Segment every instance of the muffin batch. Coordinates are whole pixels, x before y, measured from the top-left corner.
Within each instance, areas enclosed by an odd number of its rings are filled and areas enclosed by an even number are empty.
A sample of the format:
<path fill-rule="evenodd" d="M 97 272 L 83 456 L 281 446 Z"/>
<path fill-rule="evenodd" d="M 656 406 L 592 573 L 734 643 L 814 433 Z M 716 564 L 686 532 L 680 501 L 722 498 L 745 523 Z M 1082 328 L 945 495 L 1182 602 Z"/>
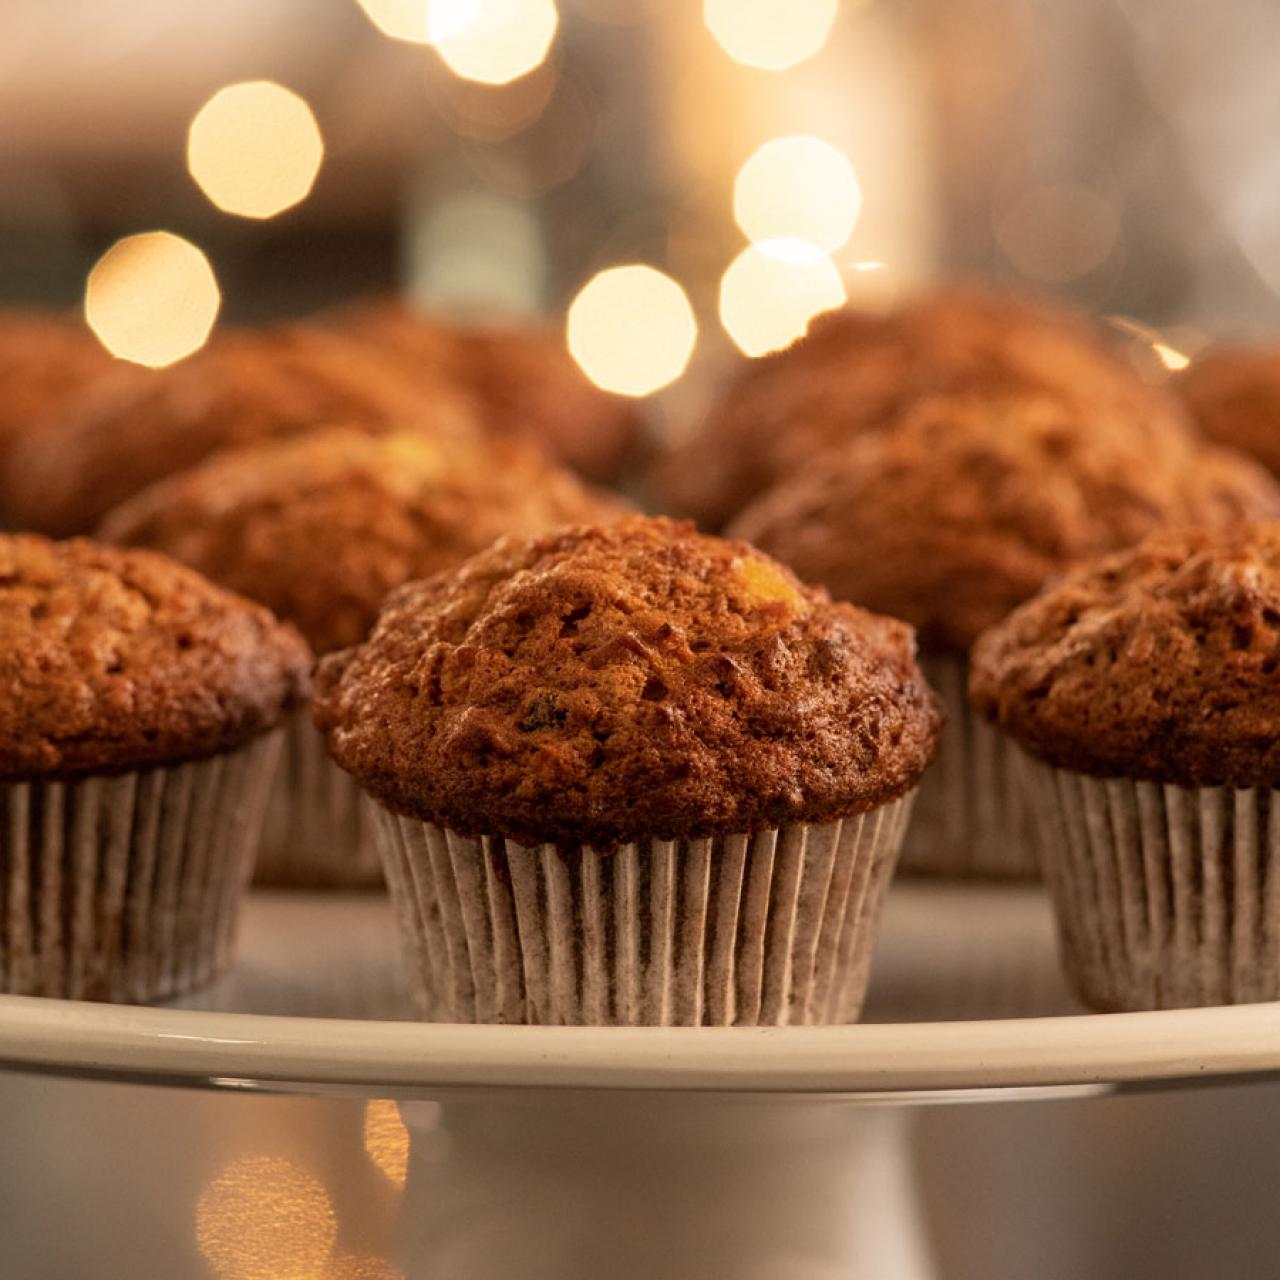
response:
<path fill-rule="evenodd" d="M 420 1016 L 437 1021 L 609 1025 L 790 1025 L 856 1021 L 894 872 L 1044 879 L 1058 918 L 1064 969 L 1085 1003 L 1104 1011 L 1280 999 L 1280 840 L 1271 802 L 1280 772 L 1280 349 L 1219 349 L 1162 383 L 1148 381 L 1090 319 L 1045 302 L 952 286 L 876 316 L 847 311 L 821 317 L 796 346 L 745 366 L 675 449 L 655 450 L 634 407 L 587 384 L 552 332 L 459 324 L 378 299 L 286 326 L 224 332 L 182 364 L 157 372 L 113 362 L 71 318 L 14 312 L 0 317 L 0 528 L 0 608 L 0 992 L 133 1002 L 163 999 L 212 982 L 231 961 L 237 906 L 255 865 L 260 883 L 390 891 Z M 701 524 L 640 514 L 610 483 Z"/>

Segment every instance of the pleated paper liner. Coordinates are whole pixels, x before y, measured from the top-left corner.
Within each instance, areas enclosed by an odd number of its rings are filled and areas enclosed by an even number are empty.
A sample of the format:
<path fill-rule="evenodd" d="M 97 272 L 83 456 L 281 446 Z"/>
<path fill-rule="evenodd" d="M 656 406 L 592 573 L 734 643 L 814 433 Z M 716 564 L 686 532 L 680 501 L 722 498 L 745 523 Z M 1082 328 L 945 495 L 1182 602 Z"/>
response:
<path fill-rule="evenodd" d="M 168 768 L 69 782 L 0 784 L 0 988 L 4 993 L 132 1003 L 162 999 L 209 983 L 229 964 L 240 900 L 250 875 L 280 740 L 272 733 L 230 753 Z"/>
<path fill-rule="evenodd" d="M 435 1021 L 572 1025 L 769 1025 L 842 1023 L 856 1020 L 862 1004 L 885 890 L 892 874 L 911 807 L 910 795 L 865 815 L 823 826 L 790 826 L 750 836 L 628 844 L 604 856 L 588 849 L 565 855 L 551 845 L 525 847 L 497 838 L 471 839 L 376 808 L 385 868 L 406 944 L 410 982 L 422 1017 Z"/>
<path fill-rule="evenodd" d="M 1100 1010 L 1142 1010 L 1269 1001 L 1280 998 L 1280 817 L 1272 789 L 1187 788 L 1125 779 L 1100 779 L 1052 767 L 1024 756 L 1022 767 L 1042 825 L 1045 875 L 1055 905 L 1064 967 L 1084 1001 Z"/>
<path fill-rule="evenodd" d="M 306 707 L 289 720 L 276 784 L 272 791 L 254 878 L 259 885 L 354 889 L 384 888 L 384 876 L 378 853 L 373 823 L 357 783 L 333 763 Z"/>
<path fill-rule="evenodd" d="M 902 853 L 903 872 L 950 876 L 1006 878 L 1031 878 L 1039 875 L 1035 826 L 1021 785 L 1015 747 L 974 712 L 967 695 L 968 663 L 964 658 L 923 656 L 920 664 L 928 680 L 944 701 L 947 716 L 939 756 L 921 781 L 913 819 Z"/>

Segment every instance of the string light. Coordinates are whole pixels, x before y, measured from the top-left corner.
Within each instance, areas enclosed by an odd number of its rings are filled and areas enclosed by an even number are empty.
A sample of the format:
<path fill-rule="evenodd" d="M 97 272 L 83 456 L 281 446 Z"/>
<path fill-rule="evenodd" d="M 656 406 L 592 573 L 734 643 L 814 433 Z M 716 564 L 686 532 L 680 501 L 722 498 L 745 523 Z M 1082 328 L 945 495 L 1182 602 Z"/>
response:
<path fill-rule="evenodd" d="M 304 98 L 272 81 L 254 81 L 225 86 L 212 96 L 197 112 L 188 131 L 187 160 L 189 172 L 213 204 L 225 212 L 252 219 L 268 219 L 300 203 L 310 192 L 323 161 L 324 145 L 315 117 Z"/>
<path fill-rule="evenodd" d="M 1097 269 L 1110 257 L 1120 238 L 1120 218 L 1115 208 L 1097 193 L 1073 183 L 1052 183 L 1026 190 L 996 221 L 996 239 L 1005 255 L 1022 275 L 1045 283 L 1063 284 L 1078 279 Z"/>
<path fill-rule="evenodd" d="M 775 139 L 762 145 L 743 163 L 734 183 L 734 211 L 738 224 L 750 240 L 801 239 L 829 252 L 839 249 L 852 235 L 862 207 L 862 194 L 851 162 L 836 146 L 815 137 L 802 135 Z"/>
<path fill-rule="evenodd" d="M 567 337 L 570 352 L 589 379 L 602 389 L 624 395 L 644 397 L 677 380 L 685 371 L 697 340 L 697 323 L 687 295 L 676 281 L 650 266 L 633 264 L 602 271 L 586 284 L 573 301 L 568 312 Z"/>
<path fill-rule="evenodd" d="M 782 239 L 751 244 L 729 266 L 721 281 L 719 313 L 723 327 L 739 348 L 753 358 L 786 347 L 804 335 L 810 321 L 820 313 L 841 306 L 847 298 L 840 274 L 830 257 L 815 246 L 804 241 Z"/>
<path fill-rule="evenodd" d="M 158 231 L 126 237 L 111 247 L 90 271 L 85 289 L 84 312 L 89 326 L 106 349 L 119 358 L 150 367 L 163 367 L 182 359 L 205 345 L 222 303 L 218 285 L 208 259 L 198 247 L 173 233 Z"/>
<path fill-rule="evenodd" d="M 560 22 L 554 0 L 434 0 L 430 13 L 429 28 L 432 41 L 445 64 L 461 78 L 494 85 L 507 84 L 532 71 L 545 61 Z"/>
<path fill-rule="evenodd" d="M 430 0 L 356 0 L 360 8 L 370 20 L 383 34 L 398 40 L 422 44 L 429 43 L 429 16 Z"/>
<path fill-rule="evenodd" d="M 736 61 L 748 66 L 769 70 L 784 70 L 806 60 L 816 54 L 826 43 L 838 10 L 838 0 L 704 0 L 704 19 L 709 30 L 727 54 Z"/>

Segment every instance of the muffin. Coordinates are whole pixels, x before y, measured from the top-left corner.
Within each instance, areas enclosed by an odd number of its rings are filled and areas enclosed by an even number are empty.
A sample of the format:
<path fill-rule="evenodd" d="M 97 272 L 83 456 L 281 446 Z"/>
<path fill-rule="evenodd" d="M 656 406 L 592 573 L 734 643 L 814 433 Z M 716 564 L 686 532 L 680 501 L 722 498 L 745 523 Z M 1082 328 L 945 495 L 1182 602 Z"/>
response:
<path fill-rule="evenodd" d="M 0 476 L 3 472 L 5 458 L 19 436 L 39 427 L 92 382 L 115 371 L 120 366 L 98 342 L 81 320 L 59 312 L 34 309 L 0 309 Z M 0 488 L 0 520 L 8 510 L 7 495 Z"/>
<path fill-rule="evenodd" d="M 818 317 L 805 339 L 781 353 L 749 363 L 699 428 L 658 467 L 657 486 L 670 505 L 710 529 L 720 529 L 748 504 L 821 451 L 896 419 L 917 399 L 939 393 L 1053 396 L 1083 415 L 1105 414 L 1111 429 L 1139 437 L 1148 444 L 1188 432 L 1183 412 L 1172 396 L 1144 381 L 1087 320 L 1067 310 L 1006 295 L 950 288 L 926 295 L 885 317 L 845 311 Z"/>
<path fill-rule="evenodd" d="M 624 508 L 544 460 L 536 448 L 514 442 L 432 440 L 419 431 L 374 436 L 352 428 L 327 428 L 218 453 L 196 467 L 152 486 L 113 511 L 98 530 L 103 541 L 163 551 L 223 586 L 256 600 L 298 628 L 318 655 L 363 641 L 387 593 L 404 582 L 455 566 L 506 532 L 535 532 L 560 524 L 613 518 Z M 331 764 L 305 709 L 293 718 L 257 864 L 259 882 L 353 887 L 382 885 L 382 870 L 356 785 Z"/>
<path fill-rule="evenodd" d="M 302 638 L 276 622 L 266 610 L 211 585 L 190 570 L 150 553 L 18 535 L 0 537 L 0 861 L 6 900 L 0 931 L 0 989 L 7 993 L 142 1003 L 184 992 L 210 981 L 229 960 L 241 888 L 249 876 L 279 739 L 272 731 L 306 694 L 310 657 Z"/>
<path fill-rule="evenodd" d="M 914 660 L 910 627 L 831 600 L 749 546 L 699 535 L 689 525 L 633 516 L 608 526 L 571 528 L 532 538 L 505 538 L 453 572 L 408 585 L 390 596 L 370 640 L 320 663 L 315 710 L 332 755 L 376 801 L 384 861 L 402 920 L 412 979 L 425 1016 L 440 1021 L 573 1024 L 746 1025 L 850 1021 L 859 1013 L 881 903 L 918 781 L 937 748 L 940 714 Z"/>
<path fill-rule="evenodd" d="M 616 482 L 643 449 L 644 424 L 633 402 L 598 389 L 584 375 L 569 354 L 562 332 L 541 322 L 464 323 L 422 313 L 400 300 L 384 300 L 350 307 L 333 318 L 338 327 L 377 345 L 382 353 L 398 357 L 412 372 L 446 381 L 471 400 L 489 432 L 499 437 L 520 436 L 537 441 L 551 456 L 592 481 Z"/>
<path fill-rule="evenodd" d="M 192 466 L 219 449 L 339 422 L 373 432 L 410 427 L 438 436 L 472 437 L 478 430 L 468 407 L 446 389 L 409 377 L 400 367 L 365 346 L 319 330 L 281 326 L 272 330 L 225 332 L 184 362 L 161 370 L 133 370 L 90 389 L 40 431 L 17 441 L 4 468 L 16 515 L 25 528 L 61 535 L 91 531 L 110 509 L 156 481 Z"/>
<path fill-rule="evenodd" d="M 1238 449 L 1254 457 L 1271 472 L 1280 476 L 1280 346 L 1216 348 L 1197 358 L 1173 383 L 1185 401 L 1195 423 L 1207 437 Z"/>
<path fill-rule="evenodd" d="M 1165 531 L 1135 548 L 1079 567 L 980 638 L 974 649 L 971 691 L 977 710 L 1024 751 L 1026 782 L 1042 832 L 1046 876 L 1055 902 L 1064 966 L 1084 1001 L 1101 1010 L 1153 1009 L 1280 999 L 1280 900 L 1276 894 L 1280 765 L 1280 525 L 1271 523 L 1225 531 Z"/>
<path fill-rule="evenodd" d="M 919 631 L 925 673 L 948 706 L 948 723 L 938 767 L 924 780 L 903 859 L 903 869 L 946 874 L 1035 875 L 1034 835 L 1010 752 L 968 708 L 966 656 L 975 638 L 1077 560 L 1131 545 L 1161 526 L 1191 523 L 1220 526 L 1243 519 L 1280 517 L 1280 486 L 1256 464 L 1231 452 L 1172 437 L 1158 450 L 1142 447 L 1119 423 L 1095 414 L 1087 418 L 1055 398 L 948 395 L 921 399 L 885 430 L 866 434 L 817 458 L 746 510 L 730 529 L 790 565 L 801 578 L 826 586 L 834 596 L 906 620 Z"/>

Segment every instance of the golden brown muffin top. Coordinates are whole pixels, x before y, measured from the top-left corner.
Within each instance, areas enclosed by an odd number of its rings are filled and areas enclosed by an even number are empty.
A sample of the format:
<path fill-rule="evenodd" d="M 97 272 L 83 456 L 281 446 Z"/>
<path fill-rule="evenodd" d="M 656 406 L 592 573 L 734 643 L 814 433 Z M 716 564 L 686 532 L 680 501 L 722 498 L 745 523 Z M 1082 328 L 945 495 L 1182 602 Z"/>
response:
<path fill-rule="evenodd" d="M 692 515 L 709 528 L 721 527 L 755 498 L 820 451 L 895 419 L 918 398 L 943 392 L 968 392 L 978 395 L 1036 395 L 1056 397 L 1083 413 L 1105 414 L 1111 430 L 1124 429 L 1149 441 L 1187 432 L 1182 410 L 1167 392 L 1149 384 L 1111 348 L 1092 324 L 1069 310 L 997 293 L 971 289 L 946 289 L 927 294 L 885 317 L 845 310 L 817 318 L 806 338 L 787 350 L 748 365 L 697 430 L 659 469 L 658 484 L 679 511 Z"/>
<path fill-rule="evenodd" d="M 1275 474 L 1280 475 L 1280 345 L 1273 346 L 1227 347 L 1210 351 L 1195 360 L 1173 383 L 1189 407 L 1193 420 L 1206 436 L 1250 454 Z"/>
<path fill-rule="evenodd" d="M 315 711 L 335 759 L 389 808 L 465 833 L 606 849 L 634 839 L 698 837 L 751 832 L 789 822 L 821 823 L 870 810 L 911 790 L 936 751 L 941 713 L 916 664 L 910 627 L 831 600 L 746 544 L 712 539 L 668 520 L 634 517 L 607 526 L 572 528 L 532 538 L 505 538 L 454 572 L 403 587 L 391 596 L 368 643 L 323 660 L 318 681 Z"/>
<path fill-rule="evenodd" d="M 90 391 L 43 430 L 17 443 L 6 469 L 18 517 L 24 526 L 57 535 L 91 530 L 108 510 L 152 483 L 194 465 L 218 449 L 339 422 L 373 432 L 397 428 L 464 436 L 476 431 L 468 409 L 446 389 L 409 377 L 400 366 L 363 345 L 318 329 L 283 327 L 254 331 L 232 331 L 217 335 L 205 348 L 179 364 L 160 370 L 135 369 Z"/>
<path fill-rule="evenodd" d="M 1034 754 L 1059 767 L 1098 776 L 1118 776 L 1186 786 L 1278 787 L 1280 777 L 1280 524 L 1217 531 L 1164 531 L 1129 550 L 1080 567 L 980 638 L 973 651 L 970 695 L 979 711 Z"/>
<path fill-rule="evenodd" d="M 535 447 L 514 442 L 433 440 L 420 432 L 392 432 L 378 437 L 350 428 L 323 428 L 294 437 L 217 453 L 200 465 L 152 486 L 110 513 L 98 532 L 103 541 L 159 549 L 215 581 L 262 603 L 300 629 L 318 654 L 359 642 L 370 632 L 386 593 L 406 581 L 451 568 L 506 533 L 529 533 L 562 524 L 610 519 L 626 510 L 619 501 L 594 491 L 544 459 Z"/>
<path fill-rule="evenodd" d="M 489 430 L 498 437 L 525 436 L 536 440 L 553 456 L 589 479 L 601 482 L 615 481 L 642 446 L 643 422 L 633 402 L 595 388 L 573 361 L 560 330 L 544 322 L 459 322 L 417 311 L 404 301 L 389 299 L 369 301 L 346 309 L 333 317 L 335 325 L 396 355 L 421 374 L 446 381 L 473 402 Z"/>
<path fill-rule="evenodd" d="M 307 694 L 310 654 L 300 637 L 258 606 L 213 586 L 190 570 L 152 553 L 103 547 L 81 539 L 58 544 L 33 535 L 0 536 L 0 780 L 44 780 L 123 772 L 204 757 L 226 750 L 277 724 Z"/>
<path fill-rule="evenodd" d="M 1086 418 L 1055 398 L 948 395 L 919 400 L 890 426 L 820 455 L 746 510 L 731 529 L 790 565 L 804 579 L 826 586 L 834 595 L 913 623 L 927 649 L 963 653 L 980 633 L 1079 558 L 1127 547 L 1161 526 L 1183 524 L 1223 525 L 1247 519 L 1280 518 L 1280 487 L 1263 469 L 1241 455 L 1174 436 L 1155 449 L 1098 412 Z"/>
<path fill-rule="evenodd" d="M 0 308 L 0 457 L 5 453 L 19 434 L 38 428 L 89 383 L 116 370 L 120 365 L 101 345 L 82 321 L 72 314 L 34 308 Z"/>

